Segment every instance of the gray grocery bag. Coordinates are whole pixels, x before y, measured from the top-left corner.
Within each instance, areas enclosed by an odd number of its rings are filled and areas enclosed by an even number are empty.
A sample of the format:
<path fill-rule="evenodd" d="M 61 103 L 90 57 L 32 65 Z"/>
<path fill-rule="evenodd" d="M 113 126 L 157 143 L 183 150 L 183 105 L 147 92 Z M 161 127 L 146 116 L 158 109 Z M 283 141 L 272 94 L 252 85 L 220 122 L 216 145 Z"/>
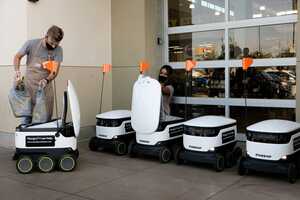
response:
<path fill-rule="evenodd" d="M 28 117 L 32 116 L 32 109 L 31 98 L 28 92 L 25 87 L 24 81 L 22 80 L 19 82 L 14 84 L 12 89 L 10 91 L 8 97 L 9 101 L 12 111 L 16 118 L 24 117 Z"/>
<path fill-rule="evenodd" d="M 49 116 L 47 112 L 46 97 L 45 93 L 43 88 L 39 87 L 36 94 L 36 103 L 33 110 L 32 115 L 32 123 L 44 123 L 48 121 L 49 120 L 48 117 Z"/>

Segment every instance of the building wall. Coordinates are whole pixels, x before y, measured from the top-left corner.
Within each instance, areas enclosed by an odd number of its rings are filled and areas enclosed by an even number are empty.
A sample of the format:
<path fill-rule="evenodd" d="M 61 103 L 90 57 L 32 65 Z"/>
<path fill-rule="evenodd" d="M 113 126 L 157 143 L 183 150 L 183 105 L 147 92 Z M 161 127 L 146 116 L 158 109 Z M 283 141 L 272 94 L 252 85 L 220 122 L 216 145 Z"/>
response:
<path fill-rule="evenodd" d="M 14 72 L 13 71 L 12 60 L 13 56 L 27 39 L 39 37 L 43 37 L 46 32 L 48 27 L 54 24 L 62 27 L 65 32 L 65 37 L 61 44 L 64 51 L 64 60 L 63 65 L 57 79 L 58 106 L 60 111 L 63 91 L 66 87 L 66 80 L 71 80 L 75 85 L 79 98 L 81 113 L 81 126 L 95 125 L 95 116 L 98 112 L 99 106 L 101 81 L 102 75 L 99 66 L 104 63 L 111 63 L 111 5 L 110 0 L 89 0 L 89 4 L 84 0 L 44 0 L 34 4 L 25 1 L 13 0 L 0 0 L 0 6 L 0 13 L 0 26 L 11 27 L 4 33 L 6 37 L 0 37 L 1 43 L 6 45 L 0 47 L 0 55 L 4 55 L 4 59 L 0 58 L 0 112 L 4 119 L 0 121 L 0 131 L 13 132 L 18 123 L 11 113 L 8 102 L 7 97 L 8 92 L 11 87 Z M 103 107 L 103 111 L 111 109 L 112 103 L 112 79 L 110 73 L 105 79 Z M 14 12 L 10 12 L 13 8 Z M 4 34 L 2 30 L 0 34 Z"/>
<path fill-rule="evenodd" d="M 157 37 L 162 35 L 162 1 L 158 0 L 112 0 L 112 53 L 113 75 L 113 84 L 112 88 L 113 102 L 113 109 L 130 109 L 131 105 L 132 88 L 135 80 L 137 79 L 139 74 L 138 63 L 142 60 L 146 60 L 150 63 L 151 67 L 150 71 L 147 73 L 155 77 L 162 62 L 162 47 L 157 45 L 156 42 Z"/>

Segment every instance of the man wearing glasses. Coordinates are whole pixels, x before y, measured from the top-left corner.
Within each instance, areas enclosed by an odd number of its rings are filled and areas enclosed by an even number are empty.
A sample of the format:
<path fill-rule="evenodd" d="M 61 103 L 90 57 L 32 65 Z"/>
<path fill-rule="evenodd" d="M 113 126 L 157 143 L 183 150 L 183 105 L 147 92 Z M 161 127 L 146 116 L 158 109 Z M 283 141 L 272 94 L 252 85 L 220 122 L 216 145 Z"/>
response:
<path fill-rule="evenodd" d="M 26 89 L 31 96 L 32 108 L 34 108 L 35 104 L 36 97 L 36 93 L 39 87 L 44 89 L 46 100 L 47 112 L 48 120 L 50 120 L 52 116 L 54 101 L 54 95 L 52 85 L 50 82 L 55 79 L 59 71 L 60 64 L 63 60 L 63 51 L 59 44 L 63 38 L 64 34 L 62 29 L 54 25 L 48 29 L 46 36 L 43 38 L 28 40 L 18 52 L 14 58 L 15 80 L 17 82 L 21 80 L 20 64 L 22 59 L 25 55 L 27 56 L 26 69 L 24 80 Z M 52 72 L 51 72 L 43 67 L 43 63 L 48 61 L 55 61 L 57 64 L 57 70 Z M 31 124 L 31 117 L 27 117 L 22 119 L 22 124 Z"/>

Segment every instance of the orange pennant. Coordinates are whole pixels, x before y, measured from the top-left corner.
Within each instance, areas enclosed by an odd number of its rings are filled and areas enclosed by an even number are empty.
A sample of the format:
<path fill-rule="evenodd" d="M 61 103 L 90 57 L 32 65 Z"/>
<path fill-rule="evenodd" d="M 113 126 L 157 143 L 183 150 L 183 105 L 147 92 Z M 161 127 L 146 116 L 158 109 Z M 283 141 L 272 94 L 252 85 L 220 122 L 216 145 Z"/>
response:
<path fill-rule="evenodd" d="M 141 61 L 139 64 L 140 72 L 143 73 L 147 71 L 149 69 L 150 65 L 147 61 Z"/>
<path fill-rule="evenodd" d="M 189 72 L 190 71 L 197 65 L 196 61 L 192 60 L 187 60 L 185 64 L 186 70 L 187 71 Z"/>
<path fill-rule="evenodd" d="M 103 73 L 107 73 L 111 71 L 112 67 L 112 65 L 110 64 L 103 64 L 102 69 Z"/>
<path fill-rule="evenodd" d="M 242 64 L 244 72 L 245 71 L 247 71 L 249 67 L 253 64 L 253 59 L 249 57 L 246 57 L 242 59 Z"/>
<path fill-rule="evenodd" d="M 58 62 L 54 61 L 46 61 L 42 63 L 43 68 L 47 70 L 51 73 L 55 73 L 56 75 L 58 67 Z"/>

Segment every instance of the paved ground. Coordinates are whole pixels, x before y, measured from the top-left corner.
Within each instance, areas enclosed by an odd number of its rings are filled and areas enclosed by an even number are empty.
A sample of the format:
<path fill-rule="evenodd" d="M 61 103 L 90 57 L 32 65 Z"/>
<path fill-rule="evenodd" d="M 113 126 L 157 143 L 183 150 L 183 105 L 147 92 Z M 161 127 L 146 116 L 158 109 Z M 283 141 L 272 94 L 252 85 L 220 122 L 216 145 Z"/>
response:
<path fill-rule="evenodd" d="M 14 151 L 10 148 L 6 148 L 0 147 L 0 200 L 80 200 L 91 199 L 116 200 L 141 199 L 146 200 L 171 199 L 188 200 L 192 199 L 199 200 L 205 199 L 216 200 L 255 200 L 253 199 L 272 200 L 281 199 L 288 200 L 299 199 L 300 193 L 300 180 L 295 184 L 289 184 L 284 177 L 256 174 L 252 174 L 245 177 L 238 176 L 235 168 L 219 173 L 214 172 L 210 167 L 188 165 L 178 166 L 173 162 L 166 164 L 160 164 L 156 159 L 146 158 L 130 158 L 126 156 L 120 157 L 108 152 L 90 152 L 87 146 L 87 142 L 81 142 L 79 146 L 80 152 L 79 164 L 76 170 L 70 173 L 56 172 L 45 174 L 37 172 L 27 175 L 22 175 L 17 172 L 15 168 L 15 162 L 11 158 Z"/>

